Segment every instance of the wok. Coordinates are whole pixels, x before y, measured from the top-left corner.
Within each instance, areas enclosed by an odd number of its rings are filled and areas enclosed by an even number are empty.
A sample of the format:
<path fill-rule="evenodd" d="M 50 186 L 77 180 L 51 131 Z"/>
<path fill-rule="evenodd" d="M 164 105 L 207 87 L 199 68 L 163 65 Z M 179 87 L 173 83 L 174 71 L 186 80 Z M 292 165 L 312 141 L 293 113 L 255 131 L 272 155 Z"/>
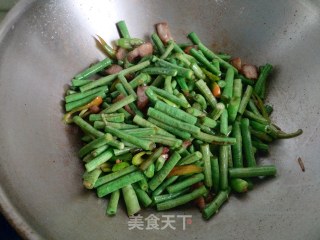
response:
<path fill-rule="evenodd" d="M 319 135 L 320 89 L 319 79 L 320 75 L 320 2 L 313 0 L 270 1 L 192 0 L 160 1 L 116 0 L 78 0 L 34 1 L 20 1 L 1 24 L 0 33 L 0 209 L 25 239 L 139 239 L 283 239 L 319 239 L 320 233 L 320 187 Z M 254 190 L 243 196 L 231 196 L 229 201 L 213 219 L 207 222 L 203 221 L 198 210 L 184 207 L 155 215 L 162 220 L 164 214 L 176 216 L 192 214 L 192 218 L 183 229 L 182 222 L 176 218 L 175 229 L 146 230 L 128 229 L 128 219 L 122 204 L 116 217 L 105 217 L 106 200 L 97 198 L 93 192 L 84 190 L 81 184 L 83 168 L 76 155 L 80 145 L 78 130 L 61 122 L 63 112 L 62 103 L 64 91 L 73 76 L 91 63 L 103 58 L 103 54 L 97 49 L 93 36 L 98 33 L 109 42 L 118 37 L 114 22 L 125 19 L 132 36 L 145 38 L 154 31 L 153 24 L 165 20 L 169 22 L 176 41 L 185 42 L 187 33 L 195 30 L 206 45 L 215 50 L 229 53 L 234 56 L 240 56 L 244 62 L 260 65 L 269 62 L 276 66 L 270 82 L 268 102 L 274 106 L 273 120 L 285 130 L 292 131 L 302 127 L 304 134 L 297 138 L 278 142 L 271 146 L 270 155 L 260 159 L 261 164 L 276 164 L 278 171 L 277 177 L 256 185 Z M 297 162 L 298 156 L 303 159 L 306 171 L 302 172 Z M 141 214 L 144 218 L 155 212 L 145 209 Z"/>

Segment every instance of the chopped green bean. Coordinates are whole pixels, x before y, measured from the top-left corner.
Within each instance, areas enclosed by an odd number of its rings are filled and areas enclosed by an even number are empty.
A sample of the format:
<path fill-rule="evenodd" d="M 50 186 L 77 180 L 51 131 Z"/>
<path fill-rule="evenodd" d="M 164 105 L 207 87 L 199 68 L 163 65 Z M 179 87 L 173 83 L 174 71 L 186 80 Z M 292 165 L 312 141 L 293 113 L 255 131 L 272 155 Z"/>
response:
<path fill-rule="evenodd" d="M 93 65 L 82 72 L 75 76 L 75 80 L 76 79 L 82 80 L 87 78 L 100 71 L 108 66 L 112 64 L 112 60 L 109 58 L 105 58 L 105 59 Z"/>
<path fill-rule="evenodd" d="M 198 188 L 191 192 L 173 199 L 162 202 L 157 204 L 157 210 L 160 211 L 170 209 L 187 203 L 197 198 L 206 194 L 208 190 L 203 186 L 199 188 Z"/>
<path fill-rule="evenodd" d="M 167 161 L 160 171 L 157 172 L 154 177 L 150 180 L 149 185 L 150 189 L 153 191 L 160 185 L 173 168 L 181 158 L 181 157 L 177 152 L 173 152 L 173 153 L 169 159 Z"/>
<path fill-rule="evenodd" d="M 274 176 L 276 173 L 276 168 L 274 165 L 270 165 L 268 166 L 249 167 L 245 168 L 235 168 L 229 169 L 229 174 L 231 178 L 246 178 L 264 176 Z"/>

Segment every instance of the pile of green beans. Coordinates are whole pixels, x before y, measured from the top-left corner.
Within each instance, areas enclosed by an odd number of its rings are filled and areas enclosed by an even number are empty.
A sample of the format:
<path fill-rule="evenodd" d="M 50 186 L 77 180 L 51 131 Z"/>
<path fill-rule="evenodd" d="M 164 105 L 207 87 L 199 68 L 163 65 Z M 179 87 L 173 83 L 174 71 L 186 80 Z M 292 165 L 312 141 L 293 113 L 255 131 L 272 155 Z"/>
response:
<path fill-rule="evenodd" d="M 200 209 L 205 220 L 211 218 L 227 200 L 231 192 L 244 193 L 252 189 L 255 178 L 265 178 L 276 175 L 276 165 L 259 165 L 258 155 L 268 153 L 270 143 L 278 139 L 295 137 L 301 134 L 302 130 L 291 133 L 285 133 L 276 125 L 271 122 L 270 117 L 273 108 L 265 103 L 267 84 L 273 66 L 269 64 L 260 67 L 260 73 L 257 80 L 247 79 L 230 64 L 230 56 L 226 54 L 216 54 L 206 47 L 193 31 L 188 36 L 192 43 L 177 43 L 172 40 L 166 43 L 162 42 L 157 33 L 152 33 L 153 53 L 129 63 L 128 59 L 120 60 L 116 59 L 116 49 L 101 41 L 108 57 L 77 74 L 72 81 L 65 97 L 65 122 L 77 124 L 83 131 L 82 140 L 84 144 L 79 151 L 79 156 L 84 165 L 83 184 L 87 189 L 95 189 L 99 198 L 109 198 L 106 215 L 116 215 L 119 199 L 123 197 L 129 216 L 138 213 L 142 207 L 153 207 L 159 211 L 171 209 L 204 197 L 206 205 Z M 115 41 L 116 46 L 130 51 L 145 43 L 142 39 L 131 38 L 125 21 L 121 21 L 116 24 L 121 38 Z M 113 64 L 121 66 L 122 70 L 118 73 L 100 76 L 102 72 Z M 146 90 L 142 93 L 149 102 L 144 108 L 138 108 L 141 86 Z M 213 92 L 213 85 L 221 87 L 221 96 L 215 96 Z M 192 45 L 191 50 L 183 52 Z M 213 200 L 206 196 L 213 195 Z"/>

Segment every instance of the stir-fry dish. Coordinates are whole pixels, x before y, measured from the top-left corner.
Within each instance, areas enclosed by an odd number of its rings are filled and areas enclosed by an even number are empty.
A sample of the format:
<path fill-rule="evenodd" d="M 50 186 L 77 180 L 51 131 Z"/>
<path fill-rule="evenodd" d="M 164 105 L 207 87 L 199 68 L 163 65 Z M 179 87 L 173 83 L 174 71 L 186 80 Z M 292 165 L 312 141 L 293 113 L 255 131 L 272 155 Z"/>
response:
<path fill-rule="evenodd" d="M 258 158 L 261 154 L 267 155 L 270 143 L 279 139 L 295 137 L 302 133 L 301 129 L 292 133 L 286 133 L 270 120 L 273 107 L 265 103 L 268 79 L 274 67 L 269 64 L 258 67 L 251 64 L 243 64 L 241 57 L 233 58 L 225 53 L 215 53 L 205 46 L 194 31 L 187 35 L 190 42 L 178 43 L 172 38 L 167 22 L 156 24 L 156 30 L 147 41 L 131 36 L 124 20 L 116 24 L 121 38 L 114 41 L 112 48 L 98 35 L 97 40 L 108 57 L 75 75 L 65 97 L 65 107 L 66 113 L 63 119 L 65 123 L 78 125 L 84 134 L 81 138 L 84 144 L 79 151 L 79 156 L 84 165 L 83 184 L 86 189 L 95 189 L 99 198 L 108 198 L 106 213 L 111 216 L 116 214 L 120 197 L 122 196 L 129 216 L 138 213 L 142 207 L 155 209 L 161 211 L 190 203 L 198 207 L 204 219 L 210 219 L 228 199 L 230 193 L 245 193 L 253 188 L 256 179 L 261 179 L 276 176 L 276 165 L 260 165 Z"/>

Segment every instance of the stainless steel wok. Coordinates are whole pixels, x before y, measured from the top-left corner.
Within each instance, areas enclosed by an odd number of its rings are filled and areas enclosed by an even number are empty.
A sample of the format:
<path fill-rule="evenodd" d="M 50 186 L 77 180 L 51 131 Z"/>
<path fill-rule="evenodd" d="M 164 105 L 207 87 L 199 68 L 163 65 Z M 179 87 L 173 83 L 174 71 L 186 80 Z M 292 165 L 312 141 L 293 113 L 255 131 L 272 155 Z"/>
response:
<path fill-rule="evenodd" d="M 320 138 L 320 81 L 320 1 L 313 0 L 269 1 L 178 0 L 174 1 L 102 0 L 79 0 L 33 1 L 20 1 L 1 24 L 0 32 L 0 208 L 18 231 L 27 239 L 221 239 L 300 239 L 315 240 L 320 238 L 320 174 Z M 160 219 L 163 214 L 193 214 L 184 231 L 181 221 L 175 223 L 176 230 L 128 230 L 128 219 L 122 205 L 117 216 L 112 218 L 105 216 L 106 200 L 98 199 L 94 193 L 84 190 L 81 184 L 82 166 L 76 154 L 80 144 L 76 128 L 64 125 L 61 121 L 63 111 L 61 103 L 65 88 L 75 74 L 96 60 L 104 58 L 96 47 L 93 37 L 97 33 L 109 41 L 117 37 L 115 22 L 125 19 L 133 36 L 142 37 L 148 36 L 153 30 L 153 24 L 166 19 L 170 24 L 172 33 L 178 41 L 186 41 L 185 36 L 189 31 L 195 31 L 207 45 L 216 50 L 230 53 L 234 56 L 240 56 L 245 62 L 259 65 L 269 62 L 276 66 L 268 91 L 270 103 L 274 105 L 273 120 L 287 131 L 303 128 L 304 134 L 297 138 L 278 142 L 272 146 L 270 155 L 260 160 L 263 164 L 274 163 L 278 169 L 277 177 L 257 185 L 254 190 L 242 197 L 232 196 L 229 201 L 212 220 L 204 223 L 198 210 L 182 208 L 164 213 L 155 213 Z M 304 173 L 300 170 L 297 160 L 298 156 L 303 159 L 306 169 Z M 147 210 L 140 213 L 144 217 L 149 216 L 153 211 Z"/>

